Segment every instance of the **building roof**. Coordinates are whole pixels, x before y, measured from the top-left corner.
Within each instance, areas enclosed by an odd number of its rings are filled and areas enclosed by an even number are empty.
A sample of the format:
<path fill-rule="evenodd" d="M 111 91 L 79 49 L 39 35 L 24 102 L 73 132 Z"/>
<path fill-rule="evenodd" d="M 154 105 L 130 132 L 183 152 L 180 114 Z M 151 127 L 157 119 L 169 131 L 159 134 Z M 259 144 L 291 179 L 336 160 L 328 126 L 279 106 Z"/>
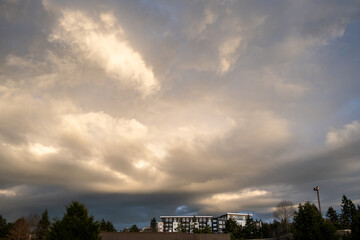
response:
<path fill-rule="evenodd" d="M 228 212 L 225 214 L 239 215 L 248 215 L 252 216 L 254 214 L 248 213 L 236 213 Z"/>

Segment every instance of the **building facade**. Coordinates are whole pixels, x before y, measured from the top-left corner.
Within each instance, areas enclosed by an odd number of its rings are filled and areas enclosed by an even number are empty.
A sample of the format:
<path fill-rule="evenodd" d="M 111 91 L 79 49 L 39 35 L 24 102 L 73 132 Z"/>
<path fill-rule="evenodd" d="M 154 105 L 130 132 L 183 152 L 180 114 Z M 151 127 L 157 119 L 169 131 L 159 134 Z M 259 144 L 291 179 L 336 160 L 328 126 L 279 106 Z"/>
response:
<path fill-rule="evenodd" d="M 244 213 L 226 213 L 222 215 L 218 217 L 217 216 L 218 222 L 218 233 L 222 233 L 224 228 L 225 228 L 225 223 L 226 221 L 231 219 L 235 220 L 238 225 L 245 226 L 246 222 L 246 218 L 254 216 L 252 214 Z"/>
<path fill-rule="evenodd" d="M 205 229 L 207 225 L 213 232 L 215 227 L 216 231 L 217 229 L 217 225 L 216 221 L 214 226 L 213 217 L 211 216 L 161 216 L 161 222 L 158 223 L 158 228 L 159 232 L 162 225 L 163 232 L 179 232 L 183 230 L 187 232 L 191 232 L 195 228 L 201 230 Z"/>
<path fill-rule="evenodd" d="M 208 216 L 160 216 L 161 220 L 158 224 L 158 232 L 179 232 L 183 231 L 185 232 L 192 233 L 194 228 L 195 229 L 203 230 L 207 227 L 215 233 L 223 233 L 223 229 L 225 228 L 225 222 L 231 218 L 236 221 L 238 225 L 245 226 L 246 222 L 246 218 L 249 216 L 252 217 L 252 214 L 242 213 L 227 213 L 218 217 Z"/>

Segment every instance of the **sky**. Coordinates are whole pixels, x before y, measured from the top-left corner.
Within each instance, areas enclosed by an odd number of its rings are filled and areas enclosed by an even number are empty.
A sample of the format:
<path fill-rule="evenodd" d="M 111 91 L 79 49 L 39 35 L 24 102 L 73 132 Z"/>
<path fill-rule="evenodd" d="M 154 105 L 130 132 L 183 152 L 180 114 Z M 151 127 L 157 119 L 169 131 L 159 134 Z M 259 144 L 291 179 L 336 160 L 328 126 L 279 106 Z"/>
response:
<path fill-rule="evenodd" d="M 274 206 L 282 200 L 292 201 L 295 205 L 307 201 L 318 203 L 314 186 L 319 186 L 323 212 L 332 206 L 339 211 L 343 193 L 356 204 L 360 203 L 360 1 L 315 0 L 264 1 L 166 0 L 88 0 L 64 1 L 46 0 L 1 0 L 0 5 L 0 214 L 10 221 L 32 213 L 41 214 L 46 207 L 51 216 L 61 218 L 67 205 L 74 200 L 84 203 L 95 218 L 110 220 L 119 228 L 136 224 L 142 227 L 150 224 L 151 218 L 166 215 L 219 215 L 226 212 L 253 212 L 255 219 L 271 219 Z"/>

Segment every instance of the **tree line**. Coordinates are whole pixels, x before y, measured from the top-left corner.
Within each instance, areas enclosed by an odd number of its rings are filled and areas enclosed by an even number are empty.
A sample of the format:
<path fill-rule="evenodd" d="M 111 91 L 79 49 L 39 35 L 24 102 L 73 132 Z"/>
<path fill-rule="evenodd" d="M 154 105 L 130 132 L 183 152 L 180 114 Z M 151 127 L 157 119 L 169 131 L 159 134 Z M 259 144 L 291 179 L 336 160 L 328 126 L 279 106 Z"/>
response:
<path fill-rule="evenodd" d="M 275 208 L 273 215 L 275 219 L 272 223 L 264 223 L 261 221 L 254 221 L 252 217 L 247 217 L 245 226 L 238 225 L 235 220 L 231 219 L 227 220 L 223 232 L 230 234 L 232 240 L 250 239 L 259 238 L 277 238 L 281 236 L 291 235 L 296 240 L 311 239 L 328 240 L 339 239 L 338 230 L 352 230 L 350 231 L 345 231 L 345 235 L 340 239 L 345 240 L 355 240 L 360 239 L 360 205 L 356 207 L 354 203 L 343 194 L 341 205 L 341 212 L 337 213 L 333 207 L 329 207 L 324 218 L 315 205 L 308 202 L 299 204 L 297 210 L 294 209 L 292 201 L 281 201 Z M 35 214 L 20 218 L 12 223 L 7 222 L 0 214 L 0 240 L 60 240 L 67 239 L 90 240 L 100 240 L 100 232 L 116 232 L 114 225 L 109 221 L 104 220 L 96 221 L 93 216 L 89 216 L 87 208 L 81 203 L 75 201 L 66 207 L 66 211 L 62 219 L 56 219 L 50 221 L 46 208 L 41 217 Z M 157 228 L 156 218 L 152 218 L 150 222 L 150 227 L 147 231 L 156 232 Z M 212 233 L 211 228 L 207 226 L 205 229 L 201 230 L 194 228 L 192 233 Z M 138 232 L 141 230 L 134 224 L 130 228 L 126 228 L 122 231 L 131 232 Z M 187 231 L 180 222 L 177 230 L 181 232 Z"/>
<path fill-rule="evenodd" d="M 102 220 L 96 222 L 93 216 L 89 216 L 88 211 L 84 204 L 74 201 L 66 207 L 66 212 L 62 218 L 63 219 L 58 219 L 50 220 L 47 209 L 44 210 L 41 217 L 36 214 L 32 214 L 27 217 L 22 217 L 11 223 L 7 222 L 0 214 L 0 240 L 62 240 L 67 239 L 90 240 L 100 240 L 100 232 L 115 232 L 117 231 L 111 221 Z M 130 228 L 123 231 L 138 232 L 141 230 L 135 224 Z M 154 217 L 151 222 L 151 230 L 156 231 L 156 220 Z"/>
<path fill-rule="evenodd" d="M 261 225 L 256 225 L 253 219 L 248 215 L 245 226 L 238 226 L 235 221 L 231 219 L 226 222 L 224 232 L 230 234 L 232 240 L 250 239 L 259 238 L 272 238 L 287 237 L 297 240 L 333 240 L 340 239 L 340 233 L 342 240 L 360 240 L 360 205 L 356 207 L 354 203 L 343 194 L 341 204 L 341 212 L 337 213 L 333 207 L 329 207 L 324 218 L 315 205 L 308 202 L 299 204 L 296 211 L 294 205 L 291 201 L 282 201 L 275 207 L 275 211 L 273 212 L 274 220 L 272 223 L 263 223 Z"/>

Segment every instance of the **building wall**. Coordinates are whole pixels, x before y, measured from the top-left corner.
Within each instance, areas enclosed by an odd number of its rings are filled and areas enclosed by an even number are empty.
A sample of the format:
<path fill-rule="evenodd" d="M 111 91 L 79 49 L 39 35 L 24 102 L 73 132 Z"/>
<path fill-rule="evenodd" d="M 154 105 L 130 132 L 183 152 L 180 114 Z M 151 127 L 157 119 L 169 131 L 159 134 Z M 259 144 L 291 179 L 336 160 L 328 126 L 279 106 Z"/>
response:
<path fill-rule="evenodd" d="M 158 222 L 157 225 L 157 231 L 160 232 L 164 232 L 164 223 L 162 222 Z"/>

